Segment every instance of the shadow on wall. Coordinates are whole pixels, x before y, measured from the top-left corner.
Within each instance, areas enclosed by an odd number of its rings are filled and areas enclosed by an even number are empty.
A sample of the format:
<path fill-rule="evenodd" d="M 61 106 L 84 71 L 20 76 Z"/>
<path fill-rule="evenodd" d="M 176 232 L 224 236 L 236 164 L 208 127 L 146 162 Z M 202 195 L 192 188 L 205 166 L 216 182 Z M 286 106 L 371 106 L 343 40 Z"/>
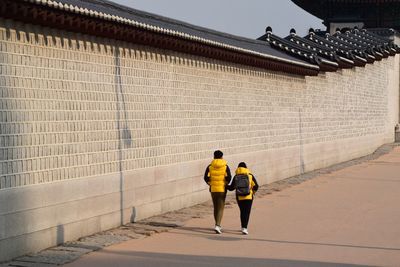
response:
<path fill-rule="evenodd" d="M 8 134 L 10 130 L 7 123 L 7 117 L 6 113 L 0 112 L 0 162 L 8 160 L 8 153 L 6 153 L 5 144 L 5 139 L 4 134 Z M 0 91 L 0 110 L 5 110 L 8 105 L 8 92 L 7 88 L 1 88 Z M 9 165 L 0 163 L 0 189 L 5 188 L 6 184 L 4 175 L 8 173 L 8 166 Z"/>
<path fill-rule="evenodd" d="M 127 111 L 124 91 L 123 87 L 121 70 L 120 47 L 116 45 L 114 50 L 115 66 L 115 87 L 117 106 L 117 128 L 119 132 L 120 150 L 123 148 L 129 148 L 133 146 L 131 130 L 129 128 L 127 119 L 128 115 Z"/>
<path fill-rule="evenodd" d="M 128 126 L 127 117 L 127 112 L 124 91 L 122 80 L 121 71 L 120 47 L 115 45 L 114 49 L 115 69 L 115 86 L 117 114 L 117 127 L 119 143 L 118 144 L 118 158 L 119 164 L 120 186 L 120 224 L 123 225 L 125 221 L 124 214 L 124 179 L 123 170 L 124 172 L 123 163 L 124 156 L 123 153 L 123 149 L 132 147 L 132 135 L 130 130 Z"/>
<path fill-rule="evenodd" d="M 130 217 L 130 222 L 134 223 L 135 221 L 136 223 L 136 207 L 133 207 L 132 210 L 131 219 Z"/>
<path fill-rule="evenodd" d="M 65 238 L 64 227 L 63 225 L 57 225 L 57 232 L 56 241 L 58 245 L 61 244 L 63 244 L 65 242 Z"/>
<path fill-rule="evenodd" d="M 18 97 L 18 90 L 13 90 L 9 77 L 3 76 L 4 73 L 0 73 L 0 112 L 0 135 L 0 189 L 9 188 L 13 186 L 14 181 L 10 177 L 11 174 L 16 173 L 20 171 L 19 166 L 13 166 L 10 162 L 8 165 L 6 161 L 13 160 L 16 156 L 13 149 L 8 149 L 11 148 L 11 139 L 9 136 L 17 134 L 16 130 L 12 123 L 16 120 L 20 120 L 20 115 L 12 109 L 15 108 L 15 104 L 13 103 L 13 99 Z M 4 65 L 3 70 L 6 74 L 8 70 L 4 70 L 8 65 L 8 59 L 10 58 L 5 56 L 1 58 L 0 64 Z M 9 38 L 10 33 L 7 29 L 7 38 Z"/>
<path fill-rule="evenodd" d="M 299 110 L 299 149 L 300 149 L 299 153 L 300 157 L 299 156 L 300 175 L 304 174 L 305 170 L 304 155 L 304 146 L 303 133 L 302 116 L 302 112 L 300 107 Z"/>

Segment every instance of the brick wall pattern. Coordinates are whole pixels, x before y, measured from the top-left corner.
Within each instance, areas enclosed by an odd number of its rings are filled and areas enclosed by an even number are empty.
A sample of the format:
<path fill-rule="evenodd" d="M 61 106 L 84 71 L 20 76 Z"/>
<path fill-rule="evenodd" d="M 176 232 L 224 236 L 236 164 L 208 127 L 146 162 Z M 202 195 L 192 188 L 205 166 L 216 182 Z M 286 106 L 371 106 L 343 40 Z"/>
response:
<path fill-rule="evenodd" d="M 394 61 L 389 59 L 361 68 L 330 73 L 308 78 L 272 72 L 169 51 L 160 50 L 114 41 L 19 24 L 2 20 L 0 33 L 0 189 L 9 188 L 112 173 L 192 161 L 210 158 L 213 149 L 221 149 L 228 155 L 268 150 L 305 144 L 381 134 L 385 133 L 388 111 L 387 68 L 393 68 Z"/>

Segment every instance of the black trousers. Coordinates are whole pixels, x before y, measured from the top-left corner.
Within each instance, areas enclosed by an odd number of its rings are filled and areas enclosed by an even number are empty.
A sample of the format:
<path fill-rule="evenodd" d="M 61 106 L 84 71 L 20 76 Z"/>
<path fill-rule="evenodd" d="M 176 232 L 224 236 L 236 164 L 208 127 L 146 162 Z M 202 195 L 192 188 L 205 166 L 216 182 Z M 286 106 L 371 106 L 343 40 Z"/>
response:
<path fill-rule="evenodd" d="M 247 228 L 250 216 L 251 209 L 253 201 L 254 200 L 240 200 L 242 201 L 238 201 L 238 204 L 240 209 L 241 227 L 243 228 Z"/>

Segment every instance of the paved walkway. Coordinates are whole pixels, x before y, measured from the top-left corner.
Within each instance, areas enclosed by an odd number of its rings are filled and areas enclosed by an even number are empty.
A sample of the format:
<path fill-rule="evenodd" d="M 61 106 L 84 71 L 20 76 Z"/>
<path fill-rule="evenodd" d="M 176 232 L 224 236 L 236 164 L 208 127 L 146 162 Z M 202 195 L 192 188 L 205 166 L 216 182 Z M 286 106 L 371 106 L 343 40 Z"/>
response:
<path fill-rule="evenodd" d="M 256 199 L 249 227 L 250 236 L 243 236 L 239 231 L 239 216 L 237 207 L 226 210 L 223 222 L 224 233 L 220 235 L 214 234 L 212 230 L 213 220 L 211 216 L 190 220 L 182 227 L 143 239 L 136 239 L 108 247 L 99 251 L 85 255 L 78 260 L 65 266 L 69 267 L 84 266 L 134 266 L 149 267 L 188 266 L 192 267 L 203 266 L 312 266 L 400 266 L 400 147 L 396 147 L 393 151 L 377 159 L 320 176 L 277 193 Z"/>

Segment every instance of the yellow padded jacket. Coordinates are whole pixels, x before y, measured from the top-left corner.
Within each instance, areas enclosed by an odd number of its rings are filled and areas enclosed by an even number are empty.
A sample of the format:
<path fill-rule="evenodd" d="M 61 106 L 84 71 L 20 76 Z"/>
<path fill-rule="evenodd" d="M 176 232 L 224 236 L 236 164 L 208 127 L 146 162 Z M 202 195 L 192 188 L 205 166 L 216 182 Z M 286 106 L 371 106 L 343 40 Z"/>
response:
<path fill-rule="evenodd" d="M 210 189 L 211 192 L 225 192 L 226 190 L 226 185 L 227 183 L 225 178 L 227 175 L 227 162 L 223 159 L 214 159 L 211 163 L 208 168 L 209 172 L 208 173 Z"/>

